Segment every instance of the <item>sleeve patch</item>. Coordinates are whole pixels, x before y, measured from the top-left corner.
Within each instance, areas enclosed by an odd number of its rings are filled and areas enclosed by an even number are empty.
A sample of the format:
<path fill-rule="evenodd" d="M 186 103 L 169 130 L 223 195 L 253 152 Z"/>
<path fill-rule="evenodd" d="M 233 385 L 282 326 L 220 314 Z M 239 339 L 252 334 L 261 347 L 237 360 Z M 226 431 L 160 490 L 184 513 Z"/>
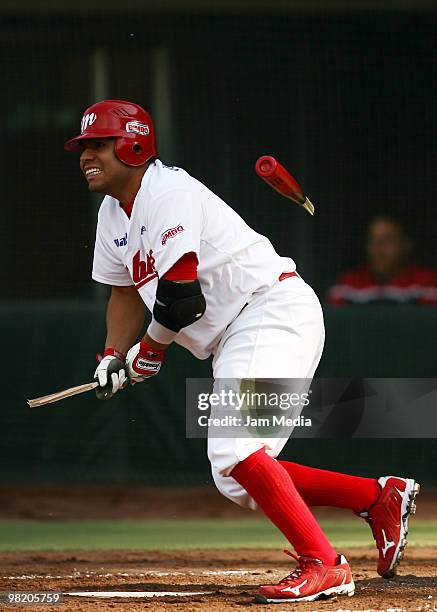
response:
<path fill-rule="evenodd" d="M 180 224 L 178 224 L 178 225 L 172 228 L 166 229 L 161 235 L 161 245 L 164 247 L 168 240 L 172 238 L 178 234 L 184 231 L 184 227 Z"/>

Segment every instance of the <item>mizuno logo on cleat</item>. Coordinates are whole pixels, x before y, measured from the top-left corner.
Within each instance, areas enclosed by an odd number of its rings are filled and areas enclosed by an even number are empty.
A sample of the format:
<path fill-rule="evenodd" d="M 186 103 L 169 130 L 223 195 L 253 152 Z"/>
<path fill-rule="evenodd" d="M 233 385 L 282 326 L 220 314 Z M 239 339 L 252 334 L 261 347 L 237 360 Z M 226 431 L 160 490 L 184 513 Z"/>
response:
<path fill-rule="evenodd" d="M 382 533 L 384 541 L 384 546 L 382 549 L 383 557 L 385 558 L 387 551 L 395 545 L 394 541 L 392 542 L 388 541 L 386 537 L 386 535 L 384 529 L 382 529 Z"/>
<path fill-rule="evenodd" d="M 309 581 L 306 579 L 300 584 L 294 587 L 287 587 L 283 589 L 281 589 L 281 592 L 290 592 L 297 596 L 301 595 L 300 594 L 300 589 Z"/>

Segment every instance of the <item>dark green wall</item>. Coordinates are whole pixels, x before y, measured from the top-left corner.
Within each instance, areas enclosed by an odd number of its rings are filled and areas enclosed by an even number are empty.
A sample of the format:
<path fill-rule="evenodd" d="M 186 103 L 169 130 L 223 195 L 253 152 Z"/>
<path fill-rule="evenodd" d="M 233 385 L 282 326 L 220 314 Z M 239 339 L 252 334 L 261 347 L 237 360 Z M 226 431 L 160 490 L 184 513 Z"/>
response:
<path fill-rule="evenodd" d="M 3 350 L 3 396 L 0 426 L 0 481 L 28 482 L 95 481 L 114 482 L 137 481 L 151 484 L 170 483 L 184 484 L 210 482 L 205 440 L 185 440 L 185 377 L 210 377 L 210 361 L 200 362 L 175 345 L 169 349 L 166 363 L 160 375 L 148 382 L 127 390 L 107 402 L 100 402 L 90 393 L 31 411 L 26 404 L 26 399 L 91 380 L 95 366 L 94 355 L 101 349 L 104 339 L 104 305 L 77 301 L 0 305 L 0 326 Z M 326 309 L 327 343 L 318 374 L 324 377 L 434 377 L 436 360 L 437 310 L 401 307 Z M 437 441 L 432 439 L 414 440 L 353 440 L 291 440 L 281 455 L 302 463 L 363 474 L 406 473 L 436 484 Z"/>
<path fill-rule="evenodd" d="M 88 299 L 94 295 L 89 276 L 94 241 L 95 215 L 75 156 L 63 152 L 63 142 L 77 134 L 83 110 L 96 100 L 96 57 L 106 57 L 107 98 L 136 100 L 150 110 L 157 123 L 162 160 L 183 167 L 222 197 L 257 231 L 269 237 L 279 254 L 294 257 L 301 275 L 322 295 L 341 272 L 363 261 L 366 227 L 373 214 L 399 215 L 415 242 L 414 255 L 420 264 L 437 265 L 437 232 L 434 129 L 437 89 L 434 73 L 437 14 L 368 12 L 364 13 L 291 12 L 287 14 L 205 15 L 109 14 L 105 12 L 91 15 L 19 15 L 0 18 L 0 68 L 5 88 L 0 100 L 0 113 L 4 117 L 1 149 L 3 216 L 0 238 L 9 259 L 0 291 L 1 299 Z M 262 154 L 273 154 L 294 174 L 317 208 L 313 218 L 268 188 L 254 173 L 255 160 Z M 166 70 L 156 59 L 158 50 L 164 51 Z M 157 81 L 165 92 L 158 96 Z"/>

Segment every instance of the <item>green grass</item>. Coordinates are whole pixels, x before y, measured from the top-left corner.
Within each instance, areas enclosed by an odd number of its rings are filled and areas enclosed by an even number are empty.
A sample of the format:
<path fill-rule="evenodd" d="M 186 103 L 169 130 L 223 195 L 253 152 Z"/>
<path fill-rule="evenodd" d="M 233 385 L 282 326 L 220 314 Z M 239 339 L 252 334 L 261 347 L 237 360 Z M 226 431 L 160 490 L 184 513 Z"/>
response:
<path fill-rule="evenodd" d="M 264 519 L 236 520 L 215 519 L 211 520 L 92 521 L 32 521 L 22 520 L 0 521 L 0 551 L 83 550 L 138 549 L 146 550 L 157 549 L 222 548 L 274 548 L 283 547 L 285 542 L 280 533 Z M 348 521 L 322 522 L 322 526 L 335 547 L 340 549 L 358 546 L 374 545 L 370 530 L 363 522 L 357 519 Z M 409 546 L 437 546 L 437 521 L 413 521 L 409 539 Z"/>

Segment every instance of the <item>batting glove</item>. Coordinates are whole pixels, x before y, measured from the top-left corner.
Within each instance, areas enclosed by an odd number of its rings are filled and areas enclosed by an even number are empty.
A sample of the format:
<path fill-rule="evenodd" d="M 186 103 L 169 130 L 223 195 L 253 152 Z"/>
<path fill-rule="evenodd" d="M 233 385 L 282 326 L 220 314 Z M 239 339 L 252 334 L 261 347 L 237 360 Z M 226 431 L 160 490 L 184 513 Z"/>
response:
<path fill-rule="evenodd" d="M 112 398 L 118 390 L 127 387 L 128 381 L 126 374 L 125 356 L 114 349 L 110 348 L 106 348 L 104 352 L 103 358 L 96 370 L 93 379 L 99 382 L 99 387 L 95 388 L 97 399 L 104 400 Z"/>
<path fill-rule="evenodd" d="M 164 361 L 164 351 L 152 348 L 143 338 L 141 342 L 133 346 L 128 352 L 126 360 L 127 373 L 132 384 L 139 382 L 143 382 L 145 379 L 158 374 Z"/>

